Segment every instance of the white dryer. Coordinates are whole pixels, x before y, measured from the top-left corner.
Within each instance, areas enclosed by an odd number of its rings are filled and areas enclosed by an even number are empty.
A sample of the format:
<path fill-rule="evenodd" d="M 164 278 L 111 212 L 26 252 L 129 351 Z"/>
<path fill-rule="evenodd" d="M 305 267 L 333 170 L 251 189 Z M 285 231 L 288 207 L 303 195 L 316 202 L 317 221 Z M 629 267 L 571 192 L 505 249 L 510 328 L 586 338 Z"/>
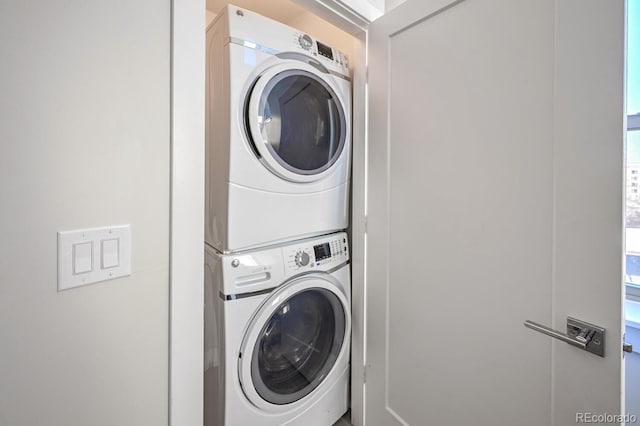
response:
<path fill-rule="evenodd" d="M 351 318 L 350 309 L 350 274 L 347 238 L 346 233 L 337 233 L 318 238 L 303 240 L 271 248 L 224 255 L 205 245 L 205 319 L 204 426 L 278 426 L 282 425 L 327 426 L 334 424 L 347 410 L 348 396 Z"/>
<path fill-rule="evenodd" d="M 226 6 L 207 29 L 206 108 L 206 243 L 225 253 L 342 230 L 348 227 L 348 201 L 351 143 L 351 86 L 348 75 L 347 58 L 339 51 L 297 30 L 252 12 L 233 6 Z"/>

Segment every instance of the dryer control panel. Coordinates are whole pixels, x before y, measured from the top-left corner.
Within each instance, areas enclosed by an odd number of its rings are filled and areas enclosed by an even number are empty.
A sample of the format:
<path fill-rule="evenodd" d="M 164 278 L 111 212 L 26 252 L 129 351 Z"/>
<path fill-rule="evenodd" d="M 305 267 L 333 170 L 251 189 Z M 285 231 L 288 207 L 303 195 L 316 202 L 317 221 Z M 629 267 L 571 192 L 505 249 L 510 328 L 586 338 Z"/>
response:
<path fill-rule="evenodd" d="M 349 79 L 348 59 L 344 53 L 332 47 L 297 29 L 245 9 L 229 5 L 215 18 L 213 25 L 216 25 L 217 20 L 222 19 L 226 21 L 219 26 L 226 26 L 226 37 L 228 42 L 235 43 L 247 48 L 254 49 L 272 55 L 287 52 L 298 52 L 312 57 L 322 63 L 328 70 L 337 75 Z M 254 58 L 251 54 L 246 58 Z"/>
<path fill-rule="evenodd" d="M 343 75 L 348 76 L 348 58 L 344 53 L 318 40 L 314 39 L 307 34 L 301 33 L 294 33 L 294 42 L 301 48 L 317 58 L 327 65 L 338 68 Z"/>
<path fill-rule="evenodd" d="M 339 233 L 300 241 L 282 248 L 285 262 L 285 269 L 290 273 L 297 273 L 305 271 L 321 270 L 326 271 L 345 263 L 349 260 L 349 249 L 346 232 Z"/>

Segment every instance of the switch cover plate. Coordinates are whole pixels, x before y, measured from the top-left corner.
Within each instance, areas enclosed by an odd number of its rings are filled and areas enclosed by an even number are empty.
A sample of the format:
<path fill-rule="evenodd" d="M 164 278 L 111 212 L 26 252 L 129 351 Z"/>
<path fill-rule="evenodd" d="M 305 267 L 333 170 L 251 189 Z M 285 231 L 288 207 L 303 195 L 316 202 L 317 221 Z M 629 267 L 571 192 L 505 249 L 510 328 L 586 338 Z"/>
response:
<path fill-rule="evenodd" d="M 58 291 L 64 290 L 129 275 L 131 274 L 131 244 L 130 225 L 121 225 L 108 227 L 58 232 Z"/>

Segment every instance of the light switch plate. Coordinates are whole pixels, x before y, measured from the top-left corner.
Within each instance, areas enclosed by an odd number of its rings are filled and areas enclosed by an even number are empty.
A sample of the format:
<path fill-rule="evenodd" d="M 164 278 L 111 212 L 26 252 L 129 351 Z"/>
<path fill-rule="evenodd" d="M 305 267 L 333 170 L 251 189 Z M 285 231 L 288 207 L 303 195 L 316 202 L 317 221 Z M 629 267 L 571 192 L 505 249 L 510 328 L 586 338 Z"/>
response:
<path fill-rule="evenodd" d="M 130 225 L 120 225 L 107 227 L 58 232 L 58 291 L 64 290 L 129 275 L 131 274 L 131 238 Z M 88 247 L 91 247 L 90 254 L 91 260 L 87 260 Z"/>

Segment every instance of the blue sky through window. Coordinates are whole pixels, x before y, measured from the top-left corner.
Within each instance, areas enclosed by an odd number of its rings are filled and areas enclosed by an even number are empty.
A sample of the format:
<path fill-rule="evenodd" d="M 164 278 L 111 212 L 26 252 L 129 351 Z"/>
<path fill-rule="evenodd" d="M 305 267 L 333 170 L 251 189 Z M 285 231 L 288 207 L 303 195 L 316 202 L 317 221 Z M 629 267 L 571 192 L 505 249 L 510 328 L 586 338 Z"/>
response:
<path fill-rule="evenodd" d="M 628 46 L 627 71 L 627 114 L 633 114 L 640 113 L 640 0 L 628 0 L 628 29 L 627 42 Z"/>
<path fill-rule="evenodd" d="M 628 0 L 627 55 L 627 114 L 630 115 L 640 113 L 640 0 Z M 640 131 L 635 131 L 627 133 L 627 163 L 640 163 Z"/>

